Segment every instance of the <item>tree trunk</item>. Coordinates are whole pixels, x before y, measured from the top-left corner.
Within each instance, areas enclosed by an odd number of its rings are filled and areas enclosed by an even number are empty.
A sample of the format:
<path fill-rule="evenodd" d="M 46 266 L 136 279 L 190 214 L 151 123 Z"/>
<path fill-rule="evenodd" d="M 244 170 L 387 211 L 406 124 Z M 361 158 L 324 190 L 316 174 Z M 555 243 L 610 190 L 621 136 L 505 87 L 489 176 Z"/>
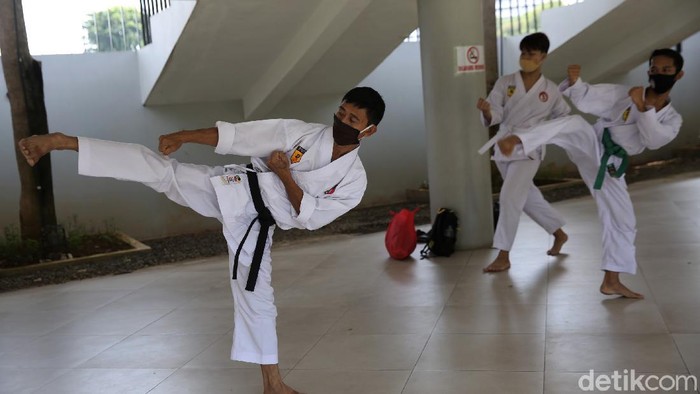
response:
<path fill-rule="evenodd" d="M 2 53 L 2 65 L 10 103 L 14 136 L 16 158 L 18 166 L 21 186 L 20 207 L 20 226 L 22 238 L 42 241 L 42 230 L 53 232 L 57 225 L 52 185 L 51 165 L 49 155 L 44 156 L 33 168 L 27 164 L 17 146 L 18 141 L 31 135 L 48 133 L 48 125 L 43 90 L 43 82 L 41 70 L 41 63 L 32 58 L 29 51 L 22 9 L 21 0 L 0 0 L 0 49 Z"/>

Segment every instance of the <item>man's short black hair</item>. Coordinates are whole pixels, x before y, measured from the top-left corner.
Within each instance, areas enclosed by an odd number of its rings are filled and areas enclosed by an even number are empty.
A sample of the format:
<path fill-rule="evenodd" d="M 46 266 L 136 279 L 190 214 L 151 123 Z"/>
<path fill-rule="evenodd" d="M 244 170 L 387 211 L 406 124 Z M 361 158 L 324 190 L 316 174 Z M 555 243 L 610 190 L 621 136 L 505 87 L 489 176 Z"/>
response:
<path fill-rule="evenodd" d="M 346 93 L 342 100 L 344 102 L 355 105 L 357 107 L 366 110 L 368 118 L 369 124 L 378 125 L 382 119 L 385 111 L 385 104 L 380 94 L 372 88 L 368 87 L 355 87 Z"/>
<path fill-rule="evenodd" d="M 546 34 L 539 32 L 537 32 L 532 34 L 525 36 L 521 41 L 519 46 L 520 50 L 537 50 L 543 53 L 547 54 L 550 44 L 549 40 Z"/>
<path fill-rule="evenodd" d="M 668 48 L 664 48 L 662 49 L 657 49 L 653 51 L 649 59 L 649 64 L 650 66 L 653 58 L 659 56 L 663 56 L 671 58 L 673 61 L 676 69 L 676 73 L 680 72 L 683 68 L 684 60 L 680 53 L 672 49 Z"/>

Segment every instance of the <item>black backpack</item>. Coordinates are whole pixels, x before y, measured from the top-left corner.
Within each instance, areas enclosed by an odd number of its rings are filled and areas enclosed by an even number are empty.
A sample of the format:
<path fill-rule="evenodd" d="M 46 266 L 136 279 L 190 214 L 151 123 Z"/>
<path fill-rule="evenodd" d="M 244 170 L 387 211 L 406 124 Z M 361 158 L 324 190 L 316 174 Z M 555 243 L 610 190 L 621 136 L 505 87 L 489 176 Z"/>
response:
<path fill-rule="evenodd" d="M 453 210 L 446 208 L 440 208 L 438 211 L 431 229 L 428 235 L 426 244 L 421 251 L 422 258 L 428 257 L 431 254 L 438 256 L 450 256 L 455 250 L 456 237 L 458 229 L 458 218 Z"/>

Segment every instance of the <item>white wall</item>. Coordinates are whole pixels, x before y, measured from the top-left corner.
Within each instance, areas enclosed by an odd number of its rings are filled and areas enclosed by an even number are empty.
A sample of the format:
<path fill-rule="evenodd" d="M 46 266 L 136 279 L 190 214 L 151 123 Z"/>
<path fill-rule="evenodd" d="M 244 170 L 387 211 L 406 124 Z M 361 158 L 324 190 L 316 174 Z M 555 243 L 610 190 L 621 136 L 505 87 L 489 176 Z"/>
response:
<path fill-rule="evenodd" d="M 137 53 L 132 53 L 42 56 L 47 110 L 51 130 L 120 141 L 140 143 L 155 149 L 158 135 L 185 128 L 209 127 L 217 120 L 236 122 L 242 119 L 240 101 L 157 107 L 143 107 L 140 103 Z M 415 188 L 427 179 L 419 43 L 404 43 L 365 79 L 357 84 L 373 86 L 383 95 L 387 103 L 387 112 L 377 134 L 362 143 L 360 154 L 368 171 L 369 186 L 362 204 L 369 205 L 402 200 L 406 188 Z M 55 196 L 59 221 L 77 215 L 79 222 L 99 226 L 106 220 L 114 220 L 118 228 L 142 239 L 218 228 L 218 222 L 201 218 L 141 185 L 110 180 L 81 177 L 76 174 L 77 155 L 66 152 L 56 152 L 52 157 Z M 673 92 L 673 104 L 684 117 L 683 127 L 678 138 L 662 149 L 640 155 L 637 161 L 667 157 L 675 147 L 699 144 L 700 115 L 694 106 L 698 99 L 697 87 L 700 83 L 700 32 L 682 43 L 686 75 Z M 0 231 L 10 223 L 18 224 L 19 184 L 13 147 L 9 103 L 4 93 L 0 99 L 0 179 L 4 193 L 0 194 Z M 341 97 L 324 96 L 311 98 L 292 98 L 280 104 L 269 117 L 293 117 L 308 121 L 329 124 Z M 182 161 L 212 164 L 244 162 L 244 158 L 218 156 L 205 147 L 187 146 L 173 156 Z M 564 153 L 551 148 L 541 171 L 556 172 L 570 167 Z M 641 65 L 629 73 L 609 82 L 641 85 L 646 82 L 646 65 Z M 474 103 L 465 103 L 465 110 L 473 110 Z M 0 79 L 0 92 L 5 92 L 4 79 Z"/>
<path fill-rule="evenodd" d="M 133 52 L 95 54 L 44 56 L 39 58 L 43 65 L 45 99 L 50 129 L 84 136 L 139 143 L 156 149 L 158 135 L 179 129 L 208 126 L 218 119 L 237 121 L 241 119 L 240 106 L 235 103 L 214 103 L 194 105 L 147 108 L 141 105 L 139 89 L 137 55 Z M 216 222 L 199 218 L 141 185 L 77 176 L 77 156 L 71 152 L 57 152 L 52 155 L 52 164 L 57 214 L 60 222 L 76 214 L 79 223 L 94 226 L 102 226 L 105 220 L 114 219 L 118 228 L 141 238 L 148 238 L 212 227 Z M 0 178 L 6 190 L 0 196 L 0 231 L 10 223 L 18 224 L 19 181 L 13 148 L 9 103 L 4 94 L 0 104 Z M 189 147 L 177 156 L 180 160 L 213 163 L 224 163 L 223 158 L 208 153 L 202 147 Z M 0 81 L 0 91 L 5 92 L 5 81 Z"/>
<path fill-rule="evenodd" d="M 550 43 L 550 52 L 571 38 L 616 7 L 623 3 L 625 0 L 586 0 L 581 3 L 574 4 L 564 7 L 556 7 L 546 10 L 542 15 L 542 24 L 541 31 L 546 32 L 555 32 L 558 33 L 549 35 Z"/>
<path fill-rule="evenodd" d="M 47 111 L 50 129 L 83 136 L 138 143 L 156 149 L 158 135 L 182 129 L 212 126 L 216 120 L 242 121 L 241 102 L 225 102 L 143 108 L 141 104 L 137 52 L 98 54 L 44 56 L 39 58 L 43 65 Z M 362 204 L 370 205 L 403 199 L 406 188 L 414 188 L 427 178 L 424 146 L 424 128 L 420 74 L 419 45 L 414 43 L 402 46 L 360 85 L 371 85 L 383 94 L 389 109 L 376 134 L 363 142 L 360 154 L 368 171 L 369 187 Z M 99 227 L 107 220 L 114 220 L 118 228 L 140 239 L 218 228 L 218 222 L 200 217 L 141 185 L 104 179 L 77 176 L 77 155 L 71 152 L 57 152 L 52 155 L 55 200 L 59 221 L 65 221 L 75 214 L 81 224 Z M 3 93 L 0 103 L 0 180 L 4 187 L 4 193 L 0 194 L 0 231 L 10 224 L 17 224 L 20 188 L 14 151 L 9 102 Z M 329 124 L 342 96 L 334 97 L 294 98 L 280 104 L 269 117 L 284 117 Z M 210 164 L 224 164 L 232 162 L 246 162 L 246 158 L 225 157 L 214 154 L 212 150 L 199 146 L 187 146 L 173 156 L 180 161 Z M 1 79 L 0 92 L 6 92 L 5 81 Z"/>

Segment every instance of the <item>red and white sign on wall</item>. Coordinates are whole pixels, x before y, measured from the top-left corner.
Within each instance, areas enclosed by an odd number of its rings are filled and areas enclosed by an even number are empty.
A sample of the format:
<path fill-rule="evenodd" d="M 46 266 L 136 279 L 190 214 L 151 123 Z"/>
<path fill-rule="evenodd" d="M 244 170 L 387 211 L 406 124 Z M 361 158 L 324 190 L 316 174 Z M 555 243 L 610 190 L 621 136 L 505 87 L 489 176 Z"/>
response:
<path fill-rule="evenodd" d="M 455 47 L 456 65 L 456 74 L 476 72 L 481 72 L 485 71 L 484 54 L 483 45 L 472 45 L 466 46 Z"/>

